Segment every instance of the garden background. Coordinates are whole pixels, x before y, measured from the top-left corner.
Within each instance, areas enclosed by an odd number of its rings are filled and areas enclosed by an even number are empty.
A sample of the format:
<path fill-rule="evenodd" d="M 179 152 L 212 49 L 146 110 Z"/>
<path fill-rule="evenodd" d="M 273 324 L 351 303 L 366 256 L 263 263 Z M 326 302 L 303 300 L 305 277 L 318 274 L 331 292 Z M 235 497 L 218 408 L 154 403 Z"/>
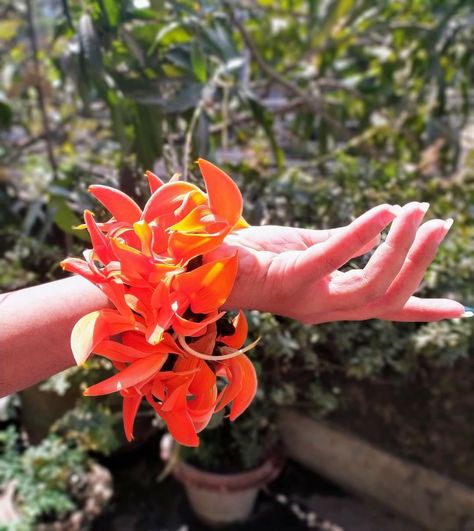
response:
<path fill-rule="evenodd" d="M 375 204 L 429 201 L 431 217 L 452 217 L 456 221 L 420 289 L 422 296 L 451 297 L 474 306 L 474 13 L 470 0 L 280 0 L 276 1 L 42 0 L 0 1 L 0 290 L 4 292 L 64 277 L 57 263 L 66 255 L 79 256 L 88 243 L 84 233 L 74 230 L 85 208 L 101 213 L 86 189 L 92 182 L 117 186 L 143 203 L 148 196 L 143 172 L 150 168 L 163 179 L 178 171 L 200 185 L 195 159 L 200 156 L 222 165 L 238 183 L 245 200 L 245 218 L 252 224 L 273 224 L 325 228 L 343 225 Z M 206 431 L 201 458 L 211 468 L 255 465 L 277 437 L 276 417 L 281 406 L 297 407 L 314 416 L 325 417 L 385 449 L 474 488 L 474 318 L 416 325 L 374 321 L 308 326 L 270 315 L 249 312 L 252 337 L 263 337 L 252 353 L 261 384 L 254 406 L 224 434 L 218 452 L 214 430 Z M 124 451 L 117 402 L 78 397 L 78 390 L 111 369 L 105 363 L 91 362 L 86 369 L 70 369 L 35 389 L 1 401 L 0 485 L 14 474 L 25 482 L 23 496 L 31 505 L 28 524 L 71 509 L 71 501 L 61 489 L 64 470 L 81 469 L 91 453 L 98 459 L 116 459 Z M 48 492 L 33 489 L 38 476 L 34 459 L 47 459 L 54 457 Z M 141 412 L 145 440 L 153 429 L 149 410 Z M 64 410 L 49 417 L 51 395 Z M 16 435 L 26 429 L 32 446 L 23 454 L 27 442 Z M 367 256 L 348 266 L 363 266 Z M 51 435 L 40 442 L 51 424 Z"/>

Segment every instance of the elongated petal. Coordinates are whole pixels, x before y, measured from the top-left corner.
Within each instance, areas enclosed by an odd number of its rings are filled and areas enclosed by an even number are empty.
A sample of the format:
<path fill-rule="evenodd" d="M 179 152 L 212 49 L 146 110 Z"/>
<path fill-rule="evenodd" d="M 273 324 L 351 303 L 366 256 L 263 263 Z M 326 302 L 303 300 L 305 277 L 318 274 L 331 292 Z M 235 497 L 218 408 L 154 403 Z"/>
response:
<path fill-rule="evenodd" d="M 226 224 L 225 220 L 222 220 L 214 215 L 212 211 L 205 205 L 201 205 L 196 207 L 190 212 L 179 222 L 168 228 L 171 230 L 182 232 L 201 233 L 215 233 L 225 228 Z"/>
<path fill-rule="evenodd" d="M 106 310 L 95 311 L 83 316 L 75 325 L 72 331 L 71 338 L 71 347 L 76 363 L 80 365 L 85 362 L 90 355 L 96 345 L 109 336 L 120 333 L 126 330 L 134 329 L 135 324 L 128 319 L 113 311 L 105 309 Z"/>
<path fill-rule="evenodd" d="M 189 320 L 182 317 L 178 314 L 175 314 L 172 318 L 172 325 L 174 330 L 177 334 L 186 336 L 191 337 L 196 337 L 203 334 L 207 329 L 209 324 L 213 323 L 222 317 L 226 312 L 212 312 L 212 314 L 206 318 L 198 322 Z"/>
<path fill-rule="evenodd" d="M 123 396 L 123 420 L 124 430 L 126 437 L 129 442 L 133 440 L 133 430 L 135 418 L 141 403 L 143 396 L 131 394 L 130 396 Z"/>
<path fill-rule="evenodd" d="M 234 359 L 240 364 L 240 365 L 243 372 L 242 387 L 239 393 L 233 400 L 229 417 L 232 422 L 234 420 L 245 411 L 252 401 L 257 391 L 257 378 L 255 369 L 252 363 L 247 356 L 242 355 Z"/>
<path fill-rule="evenodd" d="M 88 388 L 84 392 L 84 396 L 96 396 L 113 393 L 136 385 L 152 377 L 162 366 L 166 360 L 166 355 L 156 354 L 137 360 L 120 372 L 107 379 Z"/>
<path fill-rule="evenodd" d="M 215 411 L 217 412 L 221 410 L 235 399 L 241 391 L 242 389 L 244 374 L 241 364 L 236 361 L 236 357 L 222 363 L 226 365 L 222 365 L 225 369 L 227 380 L 228 378 L 228 383 L 219 395 Z"/>
<path fill-rule="evenodd" d="M 110 249 L 110 245 L 107 239 L 99 229 L 94 219 L 92 212 L 85 210 L 84 213 L 84 218 L 91 240 L 94 252 L 97 258 L 105 265 L 115 258 L 114 257 Z"/>
<path fill-rule="evenodd" d="M 155 191 L 149 199 L 143 211 L 142 218 L 149 223 L 163 215 L 173 213 L 176 208 L 181 204 L 185 195 L 191 191 L 199 190 L 196 186 L 187 182 L 177 181 L 175 182 L 170 182 L 165 184 Z"/>
<path fill-rule="evenodd" d="M 234 230 L 236 230 L 250 227 L 250 224 L 242 217 L 240 217 L 238 221 L 234 227 L 233 226 Z"/>
<path fill-rule="evenodd" d="M 152 253 L 151 251 L 153 234 L 151 229 L 147 222 L 143 220 L 134 223 L 133 226 L 135 234 L 139 237 L 141 245 L 141 252 L 150 257 Z"/>
<path fill-rule="evenodd" d="M 97 271 L 90 270 L 88 263 L 83 260 L 75 258 L 68 258 L 60 262 L 60 265 L 63 270 L 78 274 L 91 282 L 96 284 L 104 281 L 105 280 L 104 276 Z"/>
<path fill-rule="evenodd" d="M 145 174 L 148 180 L 149 187 L 152 194 L 165 183 L 157 176 L 152 172 L 148 170 Z"/>
<path fill-rule="evenodd" d="M 208 196 L 209 206 L 214 213 L 226 220 L 228 224 L 232 227 L 236 224 L 241 216 L 243 207 L 242 197 L 239 188 L 231 178 L 221 169 L 209 162 L 203 159 L 199 159 L 198 164 L 202 175 L 205 182 Z"/>
<path fill-rule="evenodd" d="M 147 399 L 150 404 L 166 423 L 170 433 L 177 442 L 185 446 L 195 447 L 199 445 L 199 440 L 191 418 L 186 408 L 187 384 L 185 383 L 173 388 L 173 400 L 169 402 L 170 407 L 163 409 L 163 405 L 156 403 L 152 395 L 147 395 Z"/>
<path fill-rule="evenodd" d="M 165 412 L 161 411 L 160 415 L 166 423 L 171 435 L 180 444 L 190 447 L 197 447 L 199 444 L 199 439 L 196 433 L 196 430 L 187 409 L 181 409 L 176 411 Z"/>
<path fill-rule="evenodd" d="M 111 239 L 112 250 L 120 262 L 122 267 L 122 271 L 128 276 L 132 278 L 139 275 L 146 276 L 149 272 L 153 270 L 153 265 L 150 259 L 142 254 L 140 251 L 129 246 L 120 240 L 115 238 Z"/>
<path fill-rule="evenodd" d="M 104 293 L 115 306 L 120 313 L 125 317 L 129 319 L 133 320 L 133 314 L 129 306 L 127 305 L 125 297 L 125 289 L 123 283 L 117 279 L 113 278 L 106 282 L 102 283 L 100 287 Z"/>
<path fill-rule="evenodd" d="M 94 354 L 104 356 L 112 361 L 116 361 L 128 363 L 131 363 L 140 358 L 148 357 L 149 353 L 138 350 L 118 342 L 110 340 L 103 340 L 93 350 Z"/>
<path fill-rule="evenodd" d="M 208 313 L 217 308 L 221 307 L 227 299 L 230 294 L 234 284 L 237 273 L 237 256 L 230 257 L 210 262 L 191 271 L 176 276 L 173 280 L 173 288 L 184 293 L 188 296 L 191 303 L 191 309 L 196 313 Z"/>
<path fill-rule="evenodd" d="M 227 229 L 220 232 L 212 234 L 193 234 L 176 232 L 172 232 L 169 237 L 168 250 L 169 254 L 181 263 L 185 263 L 197 256 L 213 251 L 221 245 L 225 237 L 229 231 Z"/>
<path fill-rule="evenodd" d="M 230 347 L 237 349 L 240 349 L 244 343 L 247 337 L 248 331 L 248 325 L 245 314 L 241 309 L 237 316 L 233 320 L 233 324 L 235 328 L 235 332 L 229 336 L 223 336 L 219 337 L 219 341 Z"/>
<path fill-rule="evenodd" d="M 128 195 L 117 189 L 102 185 L 91 185 L 89 188 L 89 192 L 102 203 L 117 221 L 124 221 L 132 224 L 140 219 L 142 212 L 139 206 Z"/>
<path fill-rule="evenodd" d="M 207 196 L 201 190 L 197 189 L 189 192 L 184 196 L 181 204 L 175 209 L 173 213 L 177 221 L 181 220 L 185 217 L 196 207 L 200 205 L 207 205 Z"/>

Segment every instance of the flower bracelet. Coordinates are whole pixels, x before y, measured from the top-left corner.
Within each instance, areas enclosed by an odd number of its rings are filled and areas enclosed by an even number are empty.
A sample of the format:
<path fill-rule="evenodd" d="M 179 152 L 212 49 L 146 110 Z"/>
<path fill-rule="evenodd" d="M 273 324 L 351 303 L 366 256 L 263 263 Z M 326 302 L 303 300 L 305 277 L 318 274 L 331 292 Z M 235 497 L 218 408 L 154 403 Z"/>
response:
<path fill-rule="evenodd" d="M 83 252 L 85 260 L 69 257 L 61 263 L 63 269 L 81 275 L 101 289 L 113 306 L 92 312 L 81 318 L 74 326 L 71 337 L 72 352 L 78 365 L 83 364 L 92 354 L 108 358 L 118 373 L 86 389 L 84 395 L 95 396 L 119 392 L 123 399 L 123 423 L 127 439 L 132 441 L 134 420 L 144 397 L 166 424 L 172 436 L 183 445 L 196 446 L 200 443 L 197 433 L 206 427 L 213 414 L 230 405 L 230 420 L 236 419 L 248 406 L 255 395 L 257 384 L 255 369 L 245 354 L 255 343 L 243 348 L 248 330 L 246 318 L 241 310 L 233 320 L 221 309 L 231 292 L 236 278 L 238 265 L 237 256 L 210 257 L 221 245 L 228 233 L 249 226 L 242 217 L 243 202 L 239 189 L 227 174 L 206 160 L 199 159 L 198 164 L 206 186 L 207 194 L 193 184 L 179 180 L 179 174 L 164 183 L 150 171 L 146 173 L 152 194 L 143 210 L 128 196 L 119 190 L 101 185 L 93 185 L 88 190 L 112 215 L 112 219 L 98 224 L 89 210 L 84 211 L 85 224 L 78 228 L 87 228 L 93 247 Z"/>

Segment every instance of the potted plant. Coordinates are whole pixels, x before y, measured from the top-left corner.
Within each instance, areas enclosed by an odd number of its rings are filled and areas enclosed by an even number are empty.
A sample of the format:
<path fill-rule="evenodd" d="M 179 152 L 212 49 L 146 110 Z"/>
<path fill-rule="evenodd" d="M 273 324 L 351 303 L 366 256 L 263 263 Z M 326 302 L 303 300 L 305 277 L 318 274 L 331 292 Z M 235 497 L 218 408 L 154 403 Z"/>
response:
<path fill-rule="evenodd" d="M 240 418 L 233 422 L 222 412 L 214 418 L 211 424 L 200 435 L 201 442 L 198 448 L 184 447 L 173 445 L 170 454 L 167 448 L 167 438 L 162 442 L 162 457 L 169 459 L 174 477 L 183 484 L 192 509 L 200 519 L 210 525 L 222 525 L 246 520 L 252 512 L 259 490 L 278 476 L 282 466 L 282 456 L 278 444 L 277 426 L 275 420 L 275 410 L 267 400 L 264 386 L 260 385 L 257 395 L 252 405 Z M 259 371 L 259 365 L 254 358 L 254 363 Z"/>
<path fill-rule="evenodd" d="M 86 528 L 90 522 L 100 514 L 112 495 L 112 480 L 109 471 L 96 463 L 80 448 L 68 445 L 55 435 L 49 435 L 39 445 L 22 448 L 21 441 L 15 429 L 11 427 L 0 433 L 0 524 L 12 530 L 19 531 L 33 528 L 39 531 L 62 530 L 72 531 Z"/>

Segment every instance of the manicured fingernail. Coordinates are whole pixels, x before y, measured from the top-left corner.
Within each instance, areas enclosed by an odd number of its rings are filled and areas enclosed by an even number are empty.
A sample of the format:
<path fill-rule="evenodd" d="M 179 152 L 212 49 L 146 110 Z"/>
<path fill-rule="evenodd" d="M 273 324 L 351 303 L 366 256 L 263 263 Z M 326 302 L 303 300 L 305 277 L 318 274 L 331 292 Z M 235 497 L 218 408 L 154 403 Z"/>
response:
<path fill-rule="evenodd" d="M 422 202 L 421 204 L 420 202 L 420 208 L 423 213 L 426 214 L 430 206 L 430 203 L 426 202 Z"/>
<path fill-rule="evenodd" d="M 464 318 L 474 317 L 474 308 L 466 306 L 464 308 L 464 313 L 459 317 Z"/>
<path fill-rule="evenodd" d="M 441 243 L 441 242 L 444 238 L 450 229 L 454 222 L 455 221 L 451 218 L 447 218 L 449 219 L 445 220 L 444 224 L 438 232 L 436 237 L 437 241 L 437 243 Z"/>

